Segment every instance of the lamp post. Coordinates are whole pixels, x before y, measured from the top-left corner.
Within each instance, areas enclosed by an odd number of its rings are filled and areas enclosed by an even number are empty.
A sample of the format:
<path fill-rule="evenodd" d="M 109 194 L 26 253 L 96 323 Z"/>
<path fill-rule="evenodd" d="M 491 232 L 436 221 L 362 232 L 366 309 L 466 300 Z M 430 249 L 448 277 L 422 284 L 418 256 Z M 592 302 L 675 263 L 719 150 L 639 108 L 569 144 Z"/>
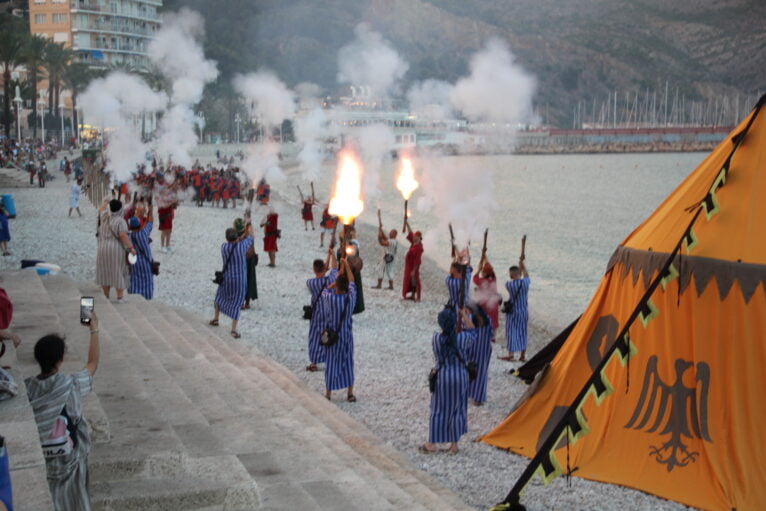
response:
<path fill-rule="evenodd" d="M 15 91 L 15 98 L 12 100 L 16 103 L 17 117 L 17 138 L 19 143 L 21 143 L 21 133 L 20 110 L 20 106 L 23 101 L 20 95 L 20 89 L 17 84 Z"/>
<path fill-rule="evenodd" d="M 64 124 L 64 112 L 65 106 L 63 102 L 61 102 L 59 106 L 60 110 L 60 117 L 61 139 L 61 149 L 63 150 L 65 145 Z"/>
<path fill-rule="evenodd" d="M 204 144 L 205 140 L 204 139 L 204 129 L 206 120 L 205 116 L 203 112 L 199 112 L 197 116 L 198 118 L 198 124 L 200 135 L 200 142 Z"/>
<path fill-rule="evenodd" d="M 236 143 L 239 144 L 240 142 L 240 123 L 241 121 L 239 113 L 235 113 L 236 133 Z"/>
<path fill-rule="evenodd" d="M 38 106 L 42 114 L 41 115 L 41 119 L 42 139 L 42 143 L 45 144 L 45 126 L 44 122 L 45 110 L 46 103 L 44 99 L 40 98 L 38 102 Z"/>

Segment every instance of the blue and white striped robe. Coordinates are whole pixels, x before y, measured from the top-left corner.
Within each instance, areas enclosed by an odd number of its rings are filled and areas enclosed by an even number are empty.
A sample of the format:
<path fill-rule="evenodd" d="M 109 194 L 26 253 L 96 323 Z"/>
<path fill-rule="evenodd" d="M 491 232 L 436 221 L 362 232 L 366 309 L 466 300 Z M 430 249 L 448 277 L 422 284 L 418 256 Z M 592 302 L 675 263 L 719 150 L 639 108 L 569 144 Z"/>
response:
<path fill-rule="evenodd" d="M 348 294 L 337 294 L 334 289 L 328 289 L 323 292 L 320 299 L 321 305 L 321 321 L 322 329 L 329 327 L 337 331 L 345 305 L 346 310 L 340 328 L 338 341 L 333 346 L 324 347 L 326 360 L 325 377 L 326 390 L 336 390 L 351 387 L 354 383 L 354 345 L 352 325 L 352 315 L 356 300 L 356 286 L 353 282 L 349 284 Z"/>
<path fill-rule="evenodd" d="M 319 344 L 320 334 L 323 329 L 320 310 L 321 308 L 321 301 L 318 297 L 326 287 L 333 283 L 337 277 L 338 269 L 331 269 L 324 277 L 318 278 L 312 278 L 307 280 L 307 286 L 311 295 L 311 303 L 314 305 L 309 325 L 308 344 L 309 359 L 312 364 L 316 364 L 325 362 L 325 348 Z"/>
<path fill-rule="evenodd" d="M 234 251 L 226 267 L 223 281 L 218 287 L 214 302 L 222 313 L 235 320 L 239 319 L 241 308 L 244 303 L 247 285 L 246 253 L 253 244 L 253 237 L 249 236 L 238 242 L 231 243 L 227 242 L 221 245 L 222 264 L 225 264 L 232 250 Z"/>
<path fill-rule="evenodd" d="M 152 252 L 149 242 L 149 236 L 153 227 L 153 222 L 147 222 L 144 228 L 130 233 L 131 242 L 136 249 L 137 257 L 136 263 L 132 266 L 130 276 L 130 283 L 128 291 L 131 294 L 141 294 L 148 300 L 153 299 L 153 275 L 151 271 Z"/>
<path fill-rule="evenodd" d="M 506 333 L 507 348 L 509 352 L 518 352 L 527 350 L 528 337 L 527 333 L 528 315 L 528 292 L 530 284 L 529 276 L 519 279 L 506 281 L 506 288 L 509 294 L 509 298 L 514 300 L 511 313 L 506 314 L 505 334 Z"/>
<path fill-rule="evenodd" d="M 476 403 L 484 403 L 486 399 L 488 379 L 488 372 L 492 351 L 492 345 L 493 331 L 491 321 L 487 317 L 487 323 L 484 325 L 475 329 L 477 336 L 475 341 L 469 346 L 466 361 L 476 361 L 478 370 L 476 378 L 471 382 L 469 382 L 469 395 Z M 474 315 L 474 324 L 478 321 Z"/>
<path fill-rule="evenodd" d="M 461 436 L 467 432 L 468 371 L 465 366 L 453 352 L 449 354 L 445 345 L 447 337 L 440 333 L 434 333 L 432 341 L 433 351 L 438 371 L 436 388 L 431 398 L 429 434 L 429 442 L 434 443 L 458 442 Z M 457 334 L 457 348 L 465 361 L 468 349 L 476 338 L 476 330 L 467 330 Z"/>
<path fill-rule="evenodd" d="M 456 314 L 456 317 L 459 317 L 458 307 L 461 302 L 460 296 L 461 286 L 461 279 L 452 277 L 450 274 L 445 279 L 445 284 L 449 294 L 449 303 L 453 308 Z M 464 281 L 464 296 L 462 302 L 463 306 L 470 300 L 470 286 L 472 275 L 472 267 L 468 266 L 466 269 L 466 275 Z"/>

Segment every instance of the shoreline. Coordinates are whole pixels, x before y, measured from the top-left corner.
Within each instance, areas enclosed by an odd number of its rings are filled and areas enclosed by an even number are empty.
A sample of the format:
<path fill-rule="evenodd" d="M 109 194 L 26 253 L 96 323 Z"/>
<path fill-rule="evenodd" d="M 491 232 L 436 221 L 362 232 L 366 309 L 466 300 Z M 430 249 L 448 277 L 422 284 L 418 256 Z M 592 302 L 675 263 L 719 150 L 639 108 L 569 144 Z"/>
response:
<path fill-rule="evenodd" d="M 383 441 L 402 452 L 418 468 L 426 471 L 472 506 L 483 510 L 501 500 L 528 460 L 471 440 L 495 427 L 527 387 L 507 373 L 515 365 L 495 359 L 504 353 L 504 335 L 499 334 L 490 366 L 488 401 L 483 407 L 469 406 L 469 432 L 460 441 L 460 452 L 457 456 L 419 454 L 416 448 L 427 439 L 430 396 L 427 387 L 427 375 L 433 363 L 430 338 L 436 328 L 436 315 L 448 298 L 443 283 L 446 273 L 429 254 L 425 254 L 422 269 L 423 301 L 418 304 L 400 299 L 403 259 L 408 244 L 403 239 L 397 257 L 395 291 L 369 289 L 376 282 L 375 271 L 382 252 L 376 241 L 377 226 L 358 222 L 357 231 L 365 264 L 362 272 L 366 311 L 354 317 L 356 383 L 357 403 L 347 403 L 336 394 L 333 403 L 370 428 Z M 255 240 L 261 262 L 257 269 L 259 299 L 240 317 L 241 342 L 256 348 L 288 368 L 317 392 L 317 399 L 323 399 L 324 373 L 306 373 L 308 322 L 301 319 L 302 306 L 309 302 L 305 282 L 311 275 L 311 261 L 327 253 L 318 247 L 318 231 L 304 231 L 297 197 L 279 191 L 295 189 L 289 172 L 286 181 L 273 187 L 272 202 L 280 214 L 281 238 L 276 268 L 266 268 L 260 237 Z M 60 264 L 65 272 L 77 280 L 94 281 L 96 242 L 94 234 L 96 222 L 95 208 L 84 199 L 81 204 L 84 217 L 67 219 L 68 188 L 59 172 L 46 189 L 28 188 L 11 189 L 16 199 L 18 216 L 11 224 L 11 256 L 0 261 L 1 269 L 17 269 L 20 258 L 36 258 Z M 215 286 L 211 281 L 213 272 L 222 264 L 219 250 L 224 231 L 245 209 L 198 208 L 187 203 L 179 208 L 173 233 L 173 252 L 153 254 L 162 263 L 160 275 L 155 278 L 156 300 L 190 310 L 204 319 L 211 315 Z M 678 510 L 686 508 L 630 489 L 572 478 L 571 489 L 561 477 L 545 490 L 537 479 L 527 490 L 524 500 L 529 509 L 589 508 L 610 509 L 657 509 Z M 549 331 L 538 323 L 532 310 L 529 351 L 531 355 L 553 337 Z M 259 207 L 252 212 L 256 222 L 265 211 Z M 228 328 L 229 319 L 222 316 L 221 328 Z M 160 234 L 156 231 L 151 234 L 156 243 Z M 129 301 L 143 298 L 126 295 Z"/>

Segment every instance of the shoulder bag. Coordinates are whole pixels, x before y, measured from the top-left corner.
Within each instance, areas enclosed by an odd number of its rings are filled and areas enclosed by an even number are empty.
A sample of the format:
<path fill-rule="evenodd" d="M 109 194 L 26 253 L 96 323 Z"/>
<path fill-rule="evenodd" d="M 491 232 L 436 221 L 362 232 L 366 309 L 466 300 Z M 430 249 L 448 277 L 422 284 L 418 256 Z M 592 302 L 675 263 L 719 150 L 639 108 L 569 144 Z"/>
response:
<path fill-rule="evenodd" d="M 317 296 L 312 300 L 311 305 L 303 306 L 303 319 L 308 320 L 312 318 L 314 310 L 318 301 L 322 294 L 329 286 L 329 284 L 321 289 Z"/>
<path fill-rule="evenodd" d="M 224 276 L 231 258 L 236 248 L 234 245 L 237 243 L 231 243 L 232 246 L 225 262 L 221 271 L 216 271 L 214 274 L 213 284 L 214 283 L 218 285 L 222 284 L 224 280 Z"/>
<path fill-rule="evenodd" d="M 509 300 L 504 302 L 502 308 L 502 313 L 507 314 L 512 313 L 513 307 L 517 297 L 521 290 L 521 286 L 520 285 L 514 294 Z"/>
<path fill-rule="evenodd" d="M 159 275 L 160 262 L 148 258 L 138 243 L 134 243 L 134 245 L 138 251 L 146 260 L 150 262 L 151 271 L 154 276 Z"/>
<path fill-rule="evenodd" d="M 339 333 L 346 315 L 349 300 L 347 295 L 344 301 L 344 305 L 336 330 L 328 327 L 321 332 L 319 342 L 321 346 L 330 347 L 336 344 L 339 338 Z"/>

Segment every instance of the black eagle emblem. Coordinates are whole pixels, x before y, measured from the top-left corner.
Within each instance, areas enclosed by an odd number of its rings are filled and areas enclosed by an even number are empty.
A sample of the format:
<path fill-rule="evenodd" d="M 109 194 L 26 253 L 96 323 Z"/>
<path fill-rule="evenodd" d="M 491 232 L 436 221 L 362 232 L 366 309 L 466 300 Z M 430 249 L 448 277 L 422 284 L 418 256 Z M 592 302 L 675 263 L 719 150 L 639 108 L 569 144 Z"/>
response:
<path fill-rule="evenodd" d="M 675 362 L 675 380 L 671 386 L 661 380 L 657 367 L 658 358 L 655 354 L 648 360 L 640 396 L 632 416 L 625 428 L 640 430 L 651 433 L 659 430 L 659 435 L 670 435 L 668 441 L 662 445 L 650 446 L 649 454 L 659 463 L 666 465 L 669 473 L 677 466 L 683 467 L 695 461 L 700 452 L 691 452 L 683 442 L 684 438 L 699 438 L 712 443 L 708 427 L 708 396 L 710 380 L 710 368 L 706 362 L 698 362 L 696 366 L 695 388 L 685 387 L 682 380 L 684 373 L 695 364 L 679 358 Z"/>

